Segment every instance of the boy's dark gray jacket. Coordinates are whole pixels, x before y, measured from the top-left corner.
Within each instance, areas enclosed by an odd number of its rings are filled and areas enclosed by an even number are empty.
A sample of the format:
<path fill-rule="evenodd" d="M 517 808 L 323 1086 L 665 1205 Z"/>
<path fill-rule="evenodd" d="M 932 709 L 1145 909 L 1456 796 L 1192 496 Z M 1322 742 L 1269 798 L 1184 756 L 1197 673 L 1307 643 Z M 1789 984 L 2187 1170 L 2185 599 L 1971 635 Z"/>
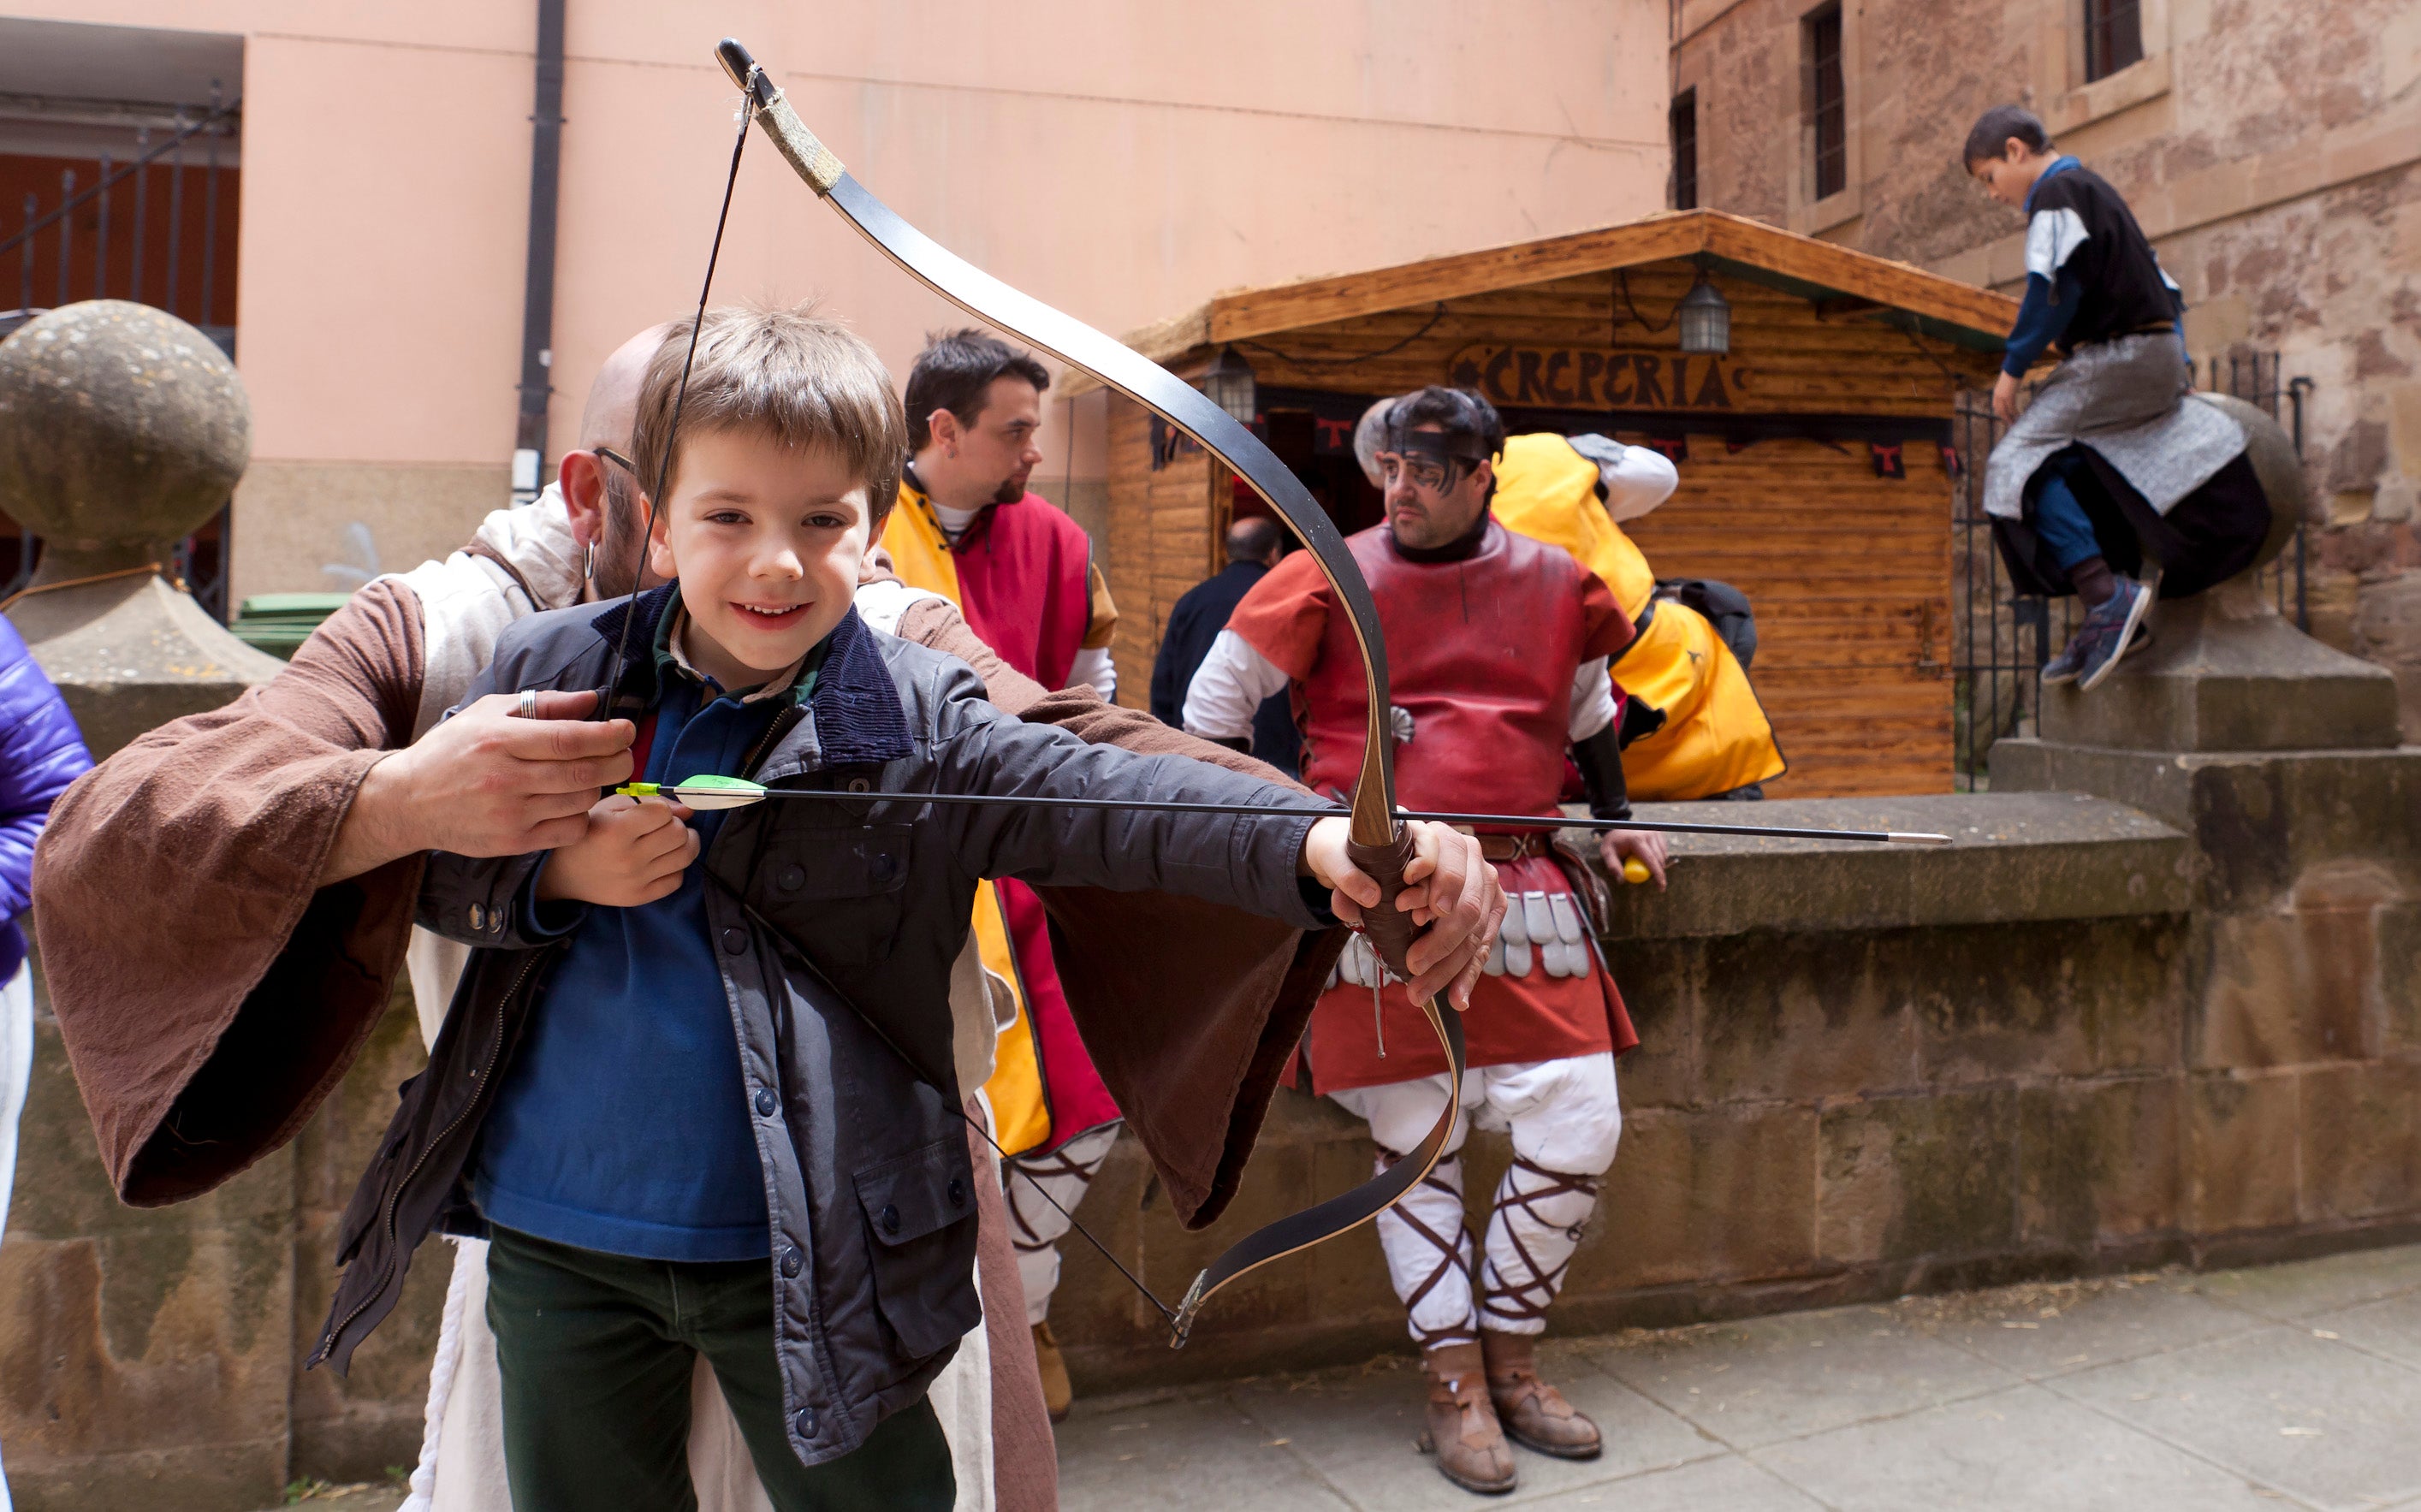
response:
<path fill-rule="evenodd" d="M 776 1334 L 792 1448 L 810 1465 L 851 1452 L 882 1416 L 917 1399 L 980 1314 L 974 1282 L 975 1195 L 950 1051 L 949 970 L 968 929 L 976 881 L 987 875 L 1076 886 L 1182 894 L 1316 928 L 1294 869 L 1312 815 L 1297 819 L 1082 810 L 777 800 L 731 813 L 705 855 L 708 923 L 716 940 L 770 1209 Z M 964 792 L 1313 806 L 1313 797 L 1178 756 L 1138 756 L 1000 713 L 965 662 L 871 631 L 851 612 L 836 631 L 810 699 L 777 719 L 751 775 L 773 787 Z M 338 1260 L 346 1266 L 318 1352 L 339 1367 L 398 1299 L 413 1248 L 435 1226 L 470 1221 L 461 1182 L 481 1120 L 557 950 L 521 934 L 519 897 L 539 856 L 484 861 L 434 856 L 422 887 L 421 922 L 476 948 L 424 1074 L 414 1081 L 342 1223 Z M 474 698 L 491 691 L 601 687 L 630 600 L 531 616 L 509 629 Z M 645 650 L 670 590 L 640 598 L 629 692 L 648 693 L 655 671 Z M 670 1109 L 664 1137 L 681 1137 Z"/>

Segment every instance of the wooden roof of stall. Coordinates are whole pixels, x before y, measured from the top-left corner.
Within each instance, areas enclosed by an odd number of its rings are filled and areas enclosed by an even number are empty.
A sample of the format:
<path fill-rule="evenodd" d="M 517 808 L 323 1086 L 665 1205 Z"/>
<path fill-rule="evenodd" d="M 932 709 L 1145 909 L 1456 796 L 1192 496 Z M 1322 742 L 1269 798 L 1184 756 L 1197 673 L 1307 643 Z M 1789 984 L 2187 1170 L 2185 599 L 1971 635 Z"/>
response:
<path fill-rule="evenodd" d="M 1703 257 L 1710 268 L 1810 302 L 1830 317 L 1893 316 L 1907 328 L 1978 351 L 1999 352 L 2019 307 L 2010 298 L 1913 267 L 1717 210 L 1668 211 L 1626 224 L 1363 272 L 1220 294 L 1192 310 L 1125 335 L 1124 343 L 1157 362 L 1173 362 L 1205 348 L 1508 288 L 1681 258 Z M 1087 374 L 1070 373 L 1062 394 L 1081 393 L 1098 384 Z"/>

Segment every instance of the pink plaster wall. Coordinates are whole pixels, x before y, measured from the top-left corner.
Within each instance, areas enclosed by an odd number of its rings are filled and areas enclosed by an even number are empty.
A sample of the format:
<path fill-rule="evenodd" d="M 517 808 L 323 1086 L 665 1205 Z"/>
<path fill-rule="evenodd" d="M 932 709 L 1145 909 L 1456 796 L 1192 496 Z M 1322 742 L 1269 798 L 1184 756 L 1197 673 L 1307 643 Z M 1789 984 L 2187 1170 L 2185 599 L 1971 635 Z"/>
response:
<path fill-rule="evenodd" d="M 955 0 L 901 8 L 570 1 L 552 441 L 566 443 L 596 362 L 633 330 L 693 302 L 732 129 L 733 92 L 710 55 L 726 31 L 751 43 L 811 125 L 872 189 L 945 243 L 1008 280 L 1115 333 L 1178 312 L 1222 289 L 1339 272 L 1628 219 L 1661 207 L 1664 177 L 1665 17 L 1656 0 L 1523 0 L 1488 10 L 1435 0 L 1384 7 L 1245 0 L 1213 9 L 1067 0 L 1004 8 Z M 351 512 L 373 524 L 389 569 L 449 543 L 502 477 L 513 443 L 529 157 L 534 5 L 442 0 L 404 7 L 261 0 L 33 0 L 13 9 L 63 20 L 238 32 L 246 36 L 240 363 L 255 402 L 258 469 L 239 507 L 238 591 L 334 586 L 316 575 Z M 760 139 L 752 145 L 716 288 L 724 300 L 822 298 L 900 368 L 950 310 L 893 270 L 808 195 Z M 393 478 L 328 480 L 328 462 L 394 470 Z M 1076 448 L 1079 479 L 1099 466 Z M 1043 472 L 1070 475 L 1064 451 Z"/>

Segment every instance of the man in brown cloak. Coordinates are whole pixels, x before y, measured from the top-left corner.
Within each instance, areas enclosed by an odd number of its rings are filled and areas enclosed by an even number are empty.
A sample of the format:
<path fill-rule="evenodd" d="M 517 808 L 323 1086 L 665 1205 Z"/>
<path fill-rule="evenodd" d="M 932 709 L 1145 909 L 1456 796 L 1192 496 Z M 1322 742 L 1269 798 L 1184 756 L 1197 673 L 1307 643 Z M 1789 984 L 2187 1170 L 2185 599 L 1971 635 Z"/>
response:
<path fill-rule="evenodd" d="M 489 699 L 439 726 L 513 617 L 634 587 L 641 520 L 594 450 L 625 444 L 639 376 L 658 338 L 648 332 L 608 360 L 560 481 L 537 506 L 493 513 L 461 553 L 365 587 L 300 650 L 287 671 L 222 709 L 175 722 L 139 739 L 61 798 L 37 857 L 34 912 L 51 998 L 113 1182 L 131 1205 L 160 1206 L 209 1192 L 293 1137 L 366 1045 L 410 947 L 425 1033 L 433 1033 L 460 962 L 411 939 L 425 850 L 513 855 L 573 839 L 599 787 L 628 778 L 629 724 L 584 721 L 592 694 L 542 694 L 537 721 L 512 718 L 512 699 Z M 1070 949 L 1062 974 L 1080 1027 L 1184 1222 L 1208 1224 L 1231 1199 L 1280 1068 L 1343 942 L 1182 898 L 1061 889 L 1045 899 Z M 992 1473 L 968 1505 L 1054 1505 L 1055 1465 L 994 1186 L 982 1217 Z M 894 602 L 897 633 L 969 660 L 1005 710 L 1137 751 L 1175 751 L 1233 767 L 1246 760 L 1078 689 L 1051 694 L 998 663 L 945 600 Z M 483 1363 L 491 1396 L 494 1360 L 458 1338 L 464 1374 L 432 1380 L 430 1451 L 415 1479 L 415 1505 L 505 1506 L 500 1459 L 442 1438 L 440 1424 L 477 1417 L 445 1402 Z M 1476 851 L 1446 856 L 1439 877 L 1461 900 L 1436 933 L 1459 943 L 1414 967 L 1469 990 L 1503 902 Z M 708 1473 L 699 1491 L 731 1509 L 764 1504 L 752 1476 Z M 714 1455 L 711 1390 L 703 1393 L 692 1458 Z M 448 1299 L 448 1326 L 476 1332 L 477 1307 Z M 1167 1005 L 1148 1021 L 1116 1010 L 1134 1000 Z"/>

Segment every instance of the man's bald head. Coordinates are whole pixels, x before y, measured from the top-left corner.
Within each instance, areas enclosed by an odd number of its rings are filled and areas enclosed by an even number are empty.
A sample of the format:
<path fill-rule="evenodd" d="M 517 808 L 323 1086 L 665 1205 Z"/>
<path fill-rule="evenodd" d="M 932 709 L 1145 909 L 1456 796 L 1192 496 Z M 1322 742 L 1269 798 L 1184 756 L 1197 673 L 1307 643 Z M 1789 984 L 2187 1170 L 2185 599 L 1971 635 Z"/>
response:
<path fill-rule="evenodd" d="M 606 358 L 591 386 L 580 422 L 579 445 L 584 448 L 605 446 L 626 453 L 631 444 L 637 402 L 648 365 L 673 323 L 665 322 L 649 327 L 630 338 Z"/>
<path fill-rule="evenodd" d="M 672 327 L 669 322 L 653 325 L 630 338 L 606 358 L 591 385 L 581 419 L 577 447 L 563 456 L 558 475 L 573 538 L 586 549 L 590 579 L 584 597 L 606 597 L 633 591 L 647 585 L 644 569 L 644 513 L 638 482 L 622 475 L 620 467 L 596 455 L 600 446 L 626 455 L 631 447 L 636 407 L 648 367 Z"/>

